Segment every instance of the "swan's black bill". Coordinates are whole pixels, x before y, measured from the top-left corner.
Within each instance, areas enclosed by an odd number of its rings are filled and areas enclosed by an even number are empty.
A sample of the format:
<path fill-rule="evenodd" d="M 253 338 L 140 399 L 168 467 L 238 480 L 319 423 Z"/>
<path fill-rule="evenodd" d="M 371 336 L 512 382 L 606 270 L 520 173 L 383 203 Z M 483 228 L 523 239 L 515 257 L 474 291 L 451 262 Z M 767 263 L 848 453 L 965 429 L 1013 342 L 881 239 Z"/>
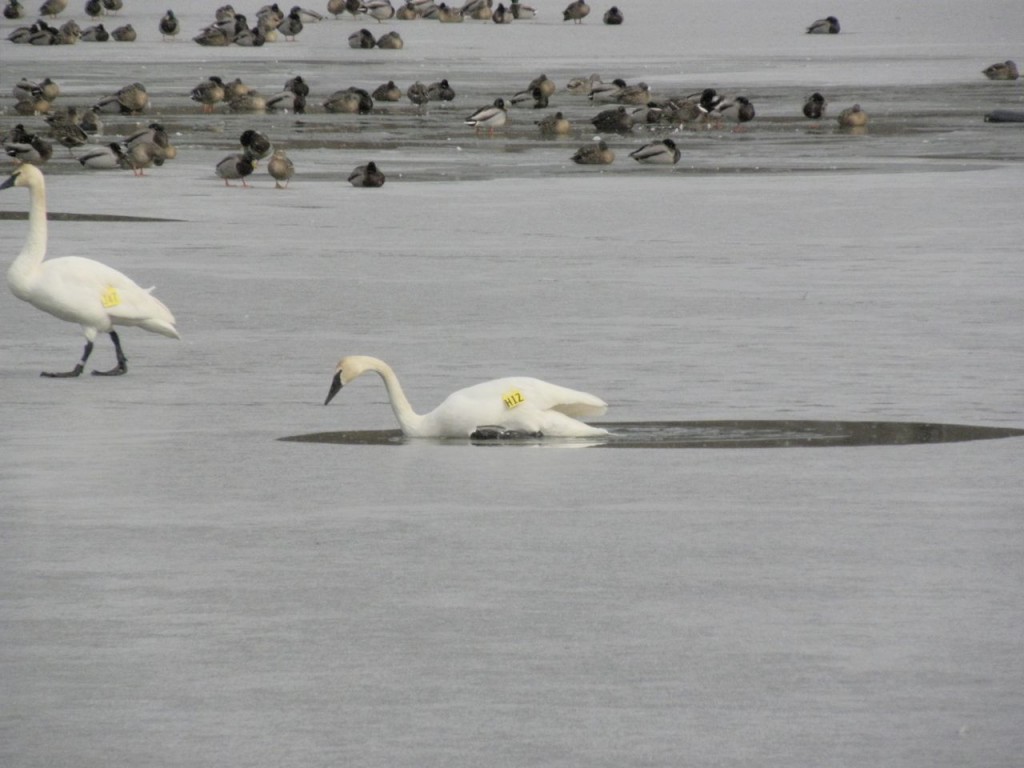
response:
<path fill-rule="evenodd" d="M 341 374 L 339 370 L 334 376 L 332 380 L 328 395 L 325 400 L 324 405 L 328 404 L 342 387 Z"/>
<path fill-rule="evenodd" d="M 16 180 L 20 172 L 16 171 L 6 179 L 0 184 L 0 190 L 8 188 L 14 186 Z"/>

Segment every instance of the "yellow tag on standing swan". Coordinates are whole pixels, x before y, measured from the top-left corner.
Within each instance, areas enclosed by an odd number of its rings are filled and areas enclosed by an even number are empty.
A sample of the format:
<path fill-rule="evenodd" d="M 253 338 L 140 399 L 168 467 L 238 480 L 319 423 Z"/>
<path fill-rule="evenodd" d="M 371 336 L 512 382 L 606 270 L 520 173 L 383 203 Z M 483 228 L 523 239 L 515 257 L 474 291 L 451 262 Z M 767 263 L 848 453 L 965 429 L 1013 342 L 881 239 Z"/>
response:
<path fill-rule="evenodd" d="M 116 307 L 121 303 L 117 289 L 113 286 L 109 286 L 101 293 L 101 302 L 103 307 L 108 308 Z"/>
<path fill-rule="evenodd" d="M 511 409 L 516 407 L 526 401 L 520 390 L 513 390 L 503 395 L 502 398 L 506 408 Z"/>

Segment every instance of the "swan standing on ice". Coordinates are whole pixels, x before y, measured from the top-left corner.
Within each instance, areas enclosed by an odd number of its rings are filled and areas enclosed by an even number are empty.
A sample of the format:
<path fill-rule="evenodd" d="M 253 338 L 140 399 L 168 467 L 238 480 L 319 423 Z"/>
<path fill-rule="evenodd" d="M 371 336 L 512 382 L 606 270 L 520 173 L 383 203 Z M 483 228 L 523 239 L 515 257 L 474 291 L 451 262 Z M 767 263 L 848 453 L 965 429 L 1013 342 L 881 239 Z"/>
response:
<path fill-rule="evenodd" d="M 99 332 L 108 333 L 114 345 L 117 363 L 110 371 L 92 371 L 98 375 L 119 375 L 127 372 L 127 362 L 113 325 L 135 326 L 175 339 L 180 338 L 174 326 L 175 320 L 169 308 L 122 273 L 94 260 L 71 256 L 45 261 L 47 241 L 47 218 L 44 176 L 34 165 L 21 166 L 0 185 L 0 190 L 10 187 L 28 187 L 30 195 L 29 230 L 24 246 L 7 273 L 8 285 L 15 296 L 60 319 L 80 324 L 87 339 L 81 360 L 72 371 L 57 373 L 41 373 L 47 377 L 75 377 L 81 374 L 93 348 L 93 342 Z"/>
<path fill-rule="evenodd" d="M 577 419 L 600 416 L 605 413 L 608 404 L 596 396 L 528 377 L 511 377 L 492 380 L 458 390 L 450 395 L 434 410 L 424 415 L 415 413 L 404 393 L 393 369 L 381 360 L 366 356 L 349 356 L 341 360 L 336 369 L 325 404 L 329 403 L 341 388 L 364 373 L 375 372 L 384 380 L 392 408 L 404 434 L 410 437 L 447 437 L 462 438 L 473 436 L 508 438 L 528 436 L 565 437 L 589 437 L 607 434 L 607 430 L 586 424 Z"/>

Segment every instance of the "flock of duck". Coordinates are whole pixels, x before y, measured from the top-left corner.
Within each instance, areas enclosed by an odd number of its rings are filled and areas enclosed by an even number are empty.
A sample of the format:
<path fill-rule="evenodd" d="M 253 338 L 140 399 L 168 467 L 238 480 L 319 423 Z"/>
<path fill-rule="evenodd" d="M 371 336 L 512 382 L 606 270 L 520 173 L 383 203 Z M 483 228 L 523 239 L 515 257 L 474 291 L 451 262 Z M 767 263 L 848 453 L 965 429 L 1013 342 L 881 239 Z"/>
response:
<path fill-rule="evenodd" d="M 84 168 L 101 169 L 123 168 L 141 176 L 151 166 L 160 166 L 178 154 L 159 120 L 116 140 L 95 144 L 103 129 L 102 114 L 142 115 L 151 102 L 144 83 L 127 84 L 88 107 L 55 107 L 61 87 L 49 77 L 37 82 L 23 78 L 13 89 L 18 114 L 41 115 L 49 128 L 47 137 L 18 123 L 3 139 L 4 152 L 17 161 L 41 165 L 52 159 L 54 141 L 66 147 L 71 154 L 82 148 L 76 159 Z M 642 82 L 630 84 L 621 78 L 605 82 L 598 74 L 570 79 L 566 86 L 567 93 L 603 108 L 588 121 L 598 132 L 630 135 L 636 127 L 683 129 L 708 129 L 730 124 L 738 127 L 756 117 L 754 105 L 745 96 L 725 96 L 712 87 L 690 94 L 654 100 L 649 86 Z M 300 74 L 288 79 L 279 93 L 265 97 L 238 78 L 228 81 L 216 75 L 203 79 L 188 94 L 205 115 L 224 105 L 232 112 L 288 111 L 304 115 L 311 88 Z M 365 114 L 373 112 L 377 102 L 391 103 L 405 98 L 418 107 L 433 102 L 453 102 L 457 94 L 447 78 L 431 83 L 414 82 L 404 91 L 390 80 L 371 92 L 355 86 L 333 91 L 321 101 L 323 112 Z M 467 115 L 463 122 L 478 132 L 493 133 L 508 123 L 510 107 L 545 108 L 558 86 L 543 72 L 508 98 L 500 97 Z M 234 180 L 244 181 L 271 151 L 269 138 L 258 152 L 244 140 L 257 132 L 249 129 L 242 134 L 241 151 L 222 159 L 213 170 L 228 185 Z M 677 164 L 682 153 L 672 138 L 647 143 L 628 154 L 634 161 L 645 164 Z M 582 165 L 606 165 L 614 162 L 615 154 L 603 139 L 579 148 L 569 159 Z M 532 122 L 543 137 L 569 136 L 576 128 L 560 109 Z M 277 148 L 267 169 L 278 188 L 286 188 L 296 169 L 284 150 Z M 357 167 L 349 179 L 356 186 L 379 187 L 385 179 L 375 164 Z M 870 119 L 858 104 L 840 111 L 836 119 L 840 128 L 864 128 Z M 819 122 L 825 116 L 828 103 L 820 92 L 809 95 L 802 109 L 805 117 Z"/>
<path fill-rule="evenodd" d="M 83 373 L 99 334 L 107 333 L 114 347 L 115 367 L 92 373 L 107 376 L 127 373 L 127 360 L 115 327 L 130 326 L 178 339 L 173 313 L 148 290 L 121 273 L 97 261 L 77 256 L 46 260 L 47 234 L 45 181 L 39 168 L 53 157 L 53 141 L 65 146 L 84 168 L 125 168 L 137 175 L 176 157 L 177 151 L 159 120 L 118 140 L 96 145 L 104 114 L 141 115 L 149 108 L 149 95 L 143 83 L 130 83 L 87 107 L 55 107 L 61 88 L 51 78 L 36 81 L 20 80 L 13 89 L 17 114 L 44 117 L 49 135 L 34 134 L 18 123 L 3 140 L 4 151 L 19 164 L 0 188 L 23 187 L 30 191 L 29 227 L 24 246 L 8 270 L 8 285 L 15 296 L 46 312 L 82 327 L 86 342 L 80 359 L 70 371 L 42 373 L 48 377 L 76 377 Z M 421 416 L 412 409 L 393 370 L 380 359 L 350 355 L 337 364 L 325 404 L 343 387 L 366 372 L 376 373 L 384 382 L 397 421 L 408 436 L 500 438 L 526 436 L 591 437 L 607 432 L 582 420 L 605 413 L 606 403 L 595 396 L 528 377 L 498 379 L 455 392 L 432 412 Z M 756 117 L 754 105 L 745 96 L 727 96 L 713 88 L 655 100 L 648 84 L 617 79 L 606 81 L 596 74 L 569 80 L 565 92 L 602 109 L 588 121 L 600 133 L 630 134 L 637 126 L 708 129 L 730 124 L 738 128 Z M 469 18 L 505 23 L 503 18 L 529 19 L 537 12 L 516 0 L 493 7 L 491 0 L 469 0 L 458 10 L 430 0 L 408 0 L 397 11 L 388 0 L 330 0 L 327 12 L 358 17 L 438 19 L 444 23 Z M 287 111 L 303 115 L 310 106 L 310 87 L 300 75 L 288 79 L 280 92 L 266 98 L 242 82 L 211 75 L 188 92 L 202 114 L 211 114 L 224 105 L 232 112 Z M 203 45 L 260 44 L 279 36 L 294 40 L 304 25 L 325 17 L 295 5 L 286 15 L 276 4 L 260 8 L 255 27 L 228 5 L 217 9 L 214 21 L 193 39 Z M 318 102 L 324 112 L 371 114 L 376 104 L 407 100 L 418 108 L 431 102 L 453 102 L 457 94 L 447 78 L 427 84 L 416 81 L 403 90 L 391 80 L 370 91 L 356 87 L 335 90 Z M 226 184 L 245 182 L 263 159 L 277 188 L 286 188 L 296 171 L 292 160 L 261 131 L 247 128 L 239 137 L 237 150 L 219 161 L 213 171 Z M 492 133 L 508 124 L 510 108 L 547 109 L 558 87 L 543 73 L 510 96 L 497 98 L 466 116 L 462 122 L 476 132 Z M 73 21 L 56 30 L 41 20 L 31 27 L 15 30 L 8 39 L 33 44 L 71 43 L 89 38 Z M 676 165 L 682 154 L 675 138 L 663 138 L 632 149 L 628 157 L 642 164 Z M 615 153 L 601 137 L 577 150 L 570 160 L 582 165 L 607 165 L 615 161 Z M 533 121 L 542 136 L 570 136 L 575 127 L 561 110 Z M 386 177 L 374 161 L 357 166 L 347 178 L 354 187 L 381 187 Z M 402 47 L 397 32 L 377 37 L 363 28 L 349 37 L 351 47 Z M 870 122 L 867 113 L 857 103 L 837 113 L 839 128 L 862 129 Z M 815 122 L 825 118 L 829 103 L 821 92 L 806 97 L 801 114 Z M 1018 80 L 1017 64 L 1010 60 L 987 67 L 982 74 L 993 80 Z M 119 10 L 122 0 L 88 0 L 86 11 L 91 17 Z M 564 20 L 580 23 L 591 11 L 584 1 L 577 0 L 565 8 Z M 808 34 L 838 34 L 839 20 L 830 16 L 807 27 Z M 179 34 L 180 24 L 171 10 L 160 19 L 159 31 L 166 38 Z M 67 0 L 46 0 L 39 12 L 54 17 L 64 10 Z M 621 24 L 622 13 L 614 6 L 602 17 L 606 24 Z M 8 0 L 5 17 L 18 18 L 19 0 Z"/>
<path fill-rule="evenodd" d="M 494 6 L 493 0 L 467 0 L 460 8 L 431 0 L 407 0 L 396 9 L 390 0 L 328 0 L 327 12 L 336 18 L 346 13 L 356 18 L 372 18 L 379 22 L 390 20 L 435 20 L 445 23 L 457 23 L 469 19 L 504 24 L 536 18 L 537 10 L 516 0 L 510 0 L 508 7 L 501 2 Z M 324 20 L 326 16 L 314 10 L 293 5 L 287 13 L 276 3 L 263 6 L 257 13 L 255 25 L 251 26 L 246 16 L 229 5 L 218 7 L 213 21 L 192 38 L 194 42 L 206 46 L 259 46 L 279 40 L 294 41 L 306 25 Z M 17 28 L 7 37 L 11 42 L 36 45 L 54 45 L 109 41 L 134 42 L 138 33 L 130 23 L 108 32 L 102 22 L 82 29 L 74 19 L 57 28 L 41 18 L 31 25 Z M 402 48 L 401 37 L 396 32 L 376 40 L 368 30 L 363 29 L 349 37 L 349 46 L 356 48 Z M 85 13 L 92 18 L 120 11 L 124 0 L 86 0 Z M 181 24 L 173 10 L 168 10 L 159 21 L 158 30 L 164 39 L 173 38 L 181 32 Z M 580 23 L 590 14 L 591 8 L 584 0 L 574 0 L 563 10 L 563 20 Z M 68 0 L 45 0 L 39 10 L 40 16 L 54 18 L 66 9 Z M 27 14 L 20 0 L 8 0 L 3 13 L 7 19 L 21 19 Z M 601 17 L 606 25 L 621 25 L 625 16 L 617 6 L 611 6 Z"/>

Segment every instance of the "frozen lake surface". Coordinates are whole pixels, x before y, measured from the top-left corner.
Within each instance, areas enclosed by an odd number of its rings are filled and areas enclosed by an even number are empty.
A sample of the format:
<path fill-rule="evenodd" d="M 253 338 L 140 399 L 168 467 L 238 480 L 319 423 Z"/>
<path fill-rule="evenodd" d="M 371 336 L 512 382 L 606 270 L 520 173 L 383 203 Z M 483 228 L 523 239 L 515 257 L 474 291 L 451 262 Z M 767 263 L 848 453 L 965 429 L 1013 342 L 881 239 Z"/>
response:
<path fill-rule="evenodd" d="M 291 435 L 394 430 L 381 382 L 362 378 L 322 406 L 338 358 L 372 353 L 392 363 L 421 412 L 460 386 L 519 372 L 595 393 L 610 403 L 606 422 L 872 422 L 1024 427 L 1023 126 L 984 123 L 990 109 L 1024 110 L 1024 84 L 986 81 L 985 65 L 1024 57 L 1020 2 L 867 2 L 836 9 L 822 4 L 648 1 L 626 6 L 623 27 L 602 26 L 600 3 L 582 26 L 561 22 L 562 4 L 539 0 L 540 18 L 512 24 L 404 22 L 365 26 L 402 33 L 404 50 L 350 50 L 345 38 L 361 26 L 348 17 L 307 26 L 296 42 L 214 50 L 189 41 L 212 16 L 213 3 L 181 1 L 182 35 L 163 44 L 155 28 L 166 7 L 129 0 L 114 25 L 134 23 L 139 41 L 39 48 L 6 41 L 16 22 L 0 21 L 0 128 L 46 129 L 42 118 L 15 115 L 10 88 L 23 77 L 60 82 L 59 104 L 89 104 L 133 80 L 145 83 L 153 100 L 146 116 L 106 116 L 105 137 L 123 136 L 158 118 L 170 131 L 179 157 L 145 176 L 82 169 L 60 145 L 47 165 L 51 256 L 81 254 L 107 262 L 155 291 L 176 312 L 182 342 L 125 329 L 128 376 L 45 381 L 37 372 L 73 366 L 83 346 L 78 329 L 1 294 L 0 765 L 21 768 L 140 766 L 774 766 L 1019 767 L 1024 706 L 1024 439 L 803 449 L 571 450 L 563 443 L 499 447 L 426 441 L 332 444 L 280 440 Z M 563 90 L 569 78 L 593 73 L 649 83 L 655 98 L 713 88 L 750 97 L 759 115 L 742 130 L 658 130 L 606 136 L 618 157 L 610 167 L 576 167 L 568 158 L 596 135 L 587 121 L 601 108 Z M 187 93 L 212 73 L 273 93 L 298 73 L 312 86 L 309 114 L 202 114 Z M 367 115 L 325 114 L 319 104 L 334 89 L 447 78 L 458 93 L 453 104 L 418 110 L 405 100 Z M 212 171 L 247 127 L 266 131 L 297 165 L 289 190 L 277 191 L 261 165 L 247 189 L 225 187 Z M 494 136 L 476 136 L 461 121 L 477 107 L 519 90 L 543 71 L 559 85 L 549 111 L 518 109 Z M 8 264 L 23 244 L 27 194 L 0 192 L 0 247 Z M 671 134 L 683 152 L 677 167 L 643 167 L 627 157 L 633 147 Z M 533 121 L 558 108 L 576 125 L 570 137 L 542 140 Z M 383 189 L 353 189 L 345 177 L 371 158 L 388 174 Z M 873 119 L 860 136 L 835 129 L 834 114 L 858 101 Z M 831 117 L 812 125 L 799 110 L 812 90 L 828 96 Z M 843 21 L 839 36 L 805 36 L 804 26 L 833 12 Z M 104 336 L 89 362 L 106 369 L 114 358 Z"/>

